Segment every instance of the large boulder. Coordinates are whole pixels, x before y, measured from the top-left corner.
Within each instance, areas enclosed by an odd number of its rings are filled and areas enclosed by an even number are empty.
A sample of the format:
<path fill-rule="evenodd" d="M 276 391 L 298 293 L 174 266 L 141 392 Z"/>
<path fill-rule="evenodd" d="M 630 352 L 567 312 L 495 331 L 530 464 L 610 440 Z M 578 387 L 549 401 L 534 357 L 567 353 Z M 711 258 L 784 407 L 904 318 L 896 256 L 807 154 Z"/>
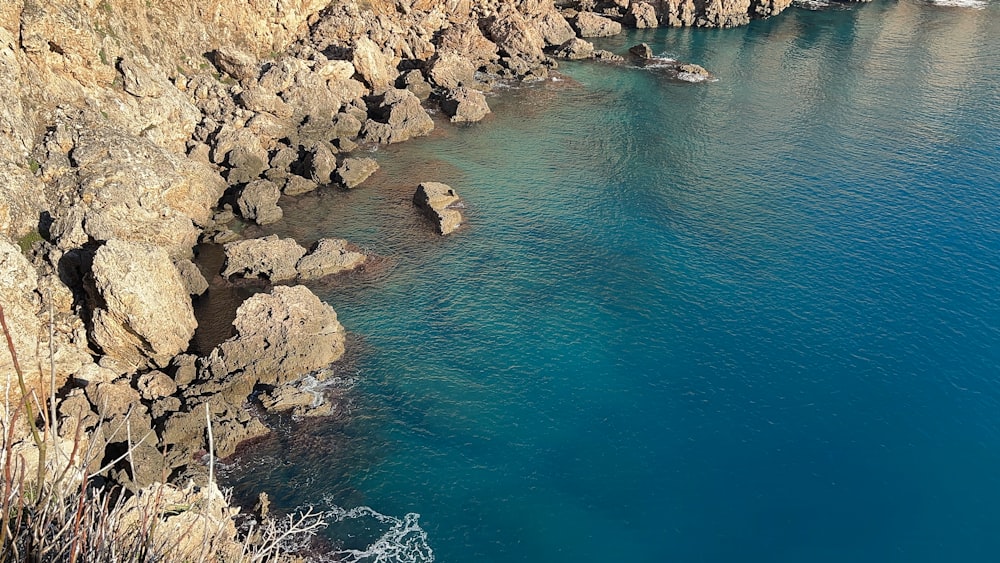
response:
<path fill-rule="evenodd" d="M 535 27 L 529 24 L 522 14 L 513 8 L 508 8 L 501 11 L 490 23 L 487 28 L 488 33 L 497 46 L 510 57 L 514 57 L 530 61 L 539 61 L 544 59 L 545 40 L 541 32 Z"/>
<path fill-rule="evenodd" d="M 277 286 L 268 293 L 256 294 L 245 301 L 238 309 L 233 324 L 237 334 L 215 348 L 203 362 L 202 379 L 229 389 L 234 397 L 246 397 L 256 384 L 277 385 L 287 383 L 328 365 L 339 359 L 344 353 L 345 334 L 335 311 L 303 286 Z"/>
<path fill-rule="evenodd" d="M 455 191 L 448 185 L 436 182 L 424 182 L 419 185 L 413 197 L 414 204 L 421 208 L 428 217 L 435 222 L 438 232 L 443 235 L 449 234 L 457 229 L 462 223 L 463 217 L 459 207 L 461 200 Z"/>
<path fill-rule="evenodd" d="M 162 247 L 174 258 L 189 257 L 199 235 L 198 226 L 208 225 L 212 208 L 225 190 L 225 183 L 216 172 L 206 165 L 169 152 L 149 140 L 109 126 L 85 122 L 78 128 L 72 122 L 57 126 L 49 134 L 45 143 L 47 157 L 42 166 L 43 173 L 50 174 L 48 182 L 63 191 L 63 204 L 52 209 L 54 221 L 49 231 L 59 247 L 66 250 L 81 247 L 91 240 L 106 241 L 114 239 L 152 244 Z"/>
<path fill-rule="evenodd" d="M 438 53 L 455 52 L 470 61 L 478 68 L 488 63 L 496 62 L 499 58 L 498 45 L 485 37 L 477 24 L 471 20 L 451 26 L 442 31 L 438 43 Z"/>
<path fill-rule="evenodd" d="M 245 219 L 253 221 L 260 225 L 270 224 L 278 221 L 283 217 L 283 212 L 277 204 L 281 194 L 280 188 L 274 183 L 267 180 L 255 180 L 246 185 L 241 191 L 237 204 L 241 214 Z"/>
<path fill-rule="evenodd" d="M 342 239 L 324 239 L 319 240 L 307 254 L 301 258 L 296 266 L 299 278 L 303 280 L 317 279 L 355 269 L 365 262 L 366 257 L 363 253 L 351 248 L 347 241 Z"/>
<path fill-rule="evenodd" d="M 655 28 L 659 25 L 657 13 L 653 5 L 647 2 L 642 1 L 630 3 L 625 19 L 626 23 L 640 29 Z"/>
<path fill-rule="evenodd" d="M 428 75 L 433 84 L 442 89 L 453 89 L 458 87 L 471 85 L 474 81 L 476 67 L 470 60 L 455 52 L 447 52 L 437 56 L 430 64 Z"/>
<path fill-rule="evenodd" d="M 594 51 L 594 45 L 586 40 L 575 37 L 559 46 L 554 55 L 558 57 L 573 60 L 592 58 Z"/>
<path fill-rule="evenodd" d="M 419 99 L 409 90 L 391 88 L 384 93 L 374 98 L 371 106 L 370 113 L 371 118 L 367 120 L 364 126 L 363 135 L 368 141 L 383 144 L 401 142 L 416 136 L 426 135 L 433 129 L 434 125 L 433 121 L 421 105 Z"/>
<path fill-rule="evenodd" d="M 358 73 L 373 91 L 380 92 L 391 86 L 398 75 L 392 60 L 382 50 L 377 44 L 366 36 L 355 39 L 353 54 L 353 65 Z"/>
<path fill-rule="evenodd" d="M 459 87 L 449 92 L 447 96 L 441 101 L 441 108 L 451 119 L 452 123 L 478 122 L 491 112 L 484 94 L 480 91 L 465 87 Z"/>
<path fill-rule="evenodd" d="M 307 251 L 292 238 L 281 239 L 275 234 L 266 237 L 232 242 L 223 245 L 226 257 L 224 270 L 221 275 L 227 279 L 235 276 L 245 278 L 270 280 L 272 282 L 294 279 L 297 275 L 296 265 Z"/>
<path fill-rule="evenodd" d="M 95 252 L 92 268 L 93 287 L 96 301 L 92 314 L 91 338 L 103 352 L 128 369 L 166 366 L 172 357 L 186 349 L 197 325 L 188 291 L 165 250 L 152 245 L 116 240 L 110 240 Z"/>
<path fill-rule="evenodd" d="M 580 37 L 588 38 L 591 37 L 607 37 L 619 34 L 622 30 L 621 24 L 601 15 L 591 12 L 580 12 L 574 20 L 574 25 Z"/>

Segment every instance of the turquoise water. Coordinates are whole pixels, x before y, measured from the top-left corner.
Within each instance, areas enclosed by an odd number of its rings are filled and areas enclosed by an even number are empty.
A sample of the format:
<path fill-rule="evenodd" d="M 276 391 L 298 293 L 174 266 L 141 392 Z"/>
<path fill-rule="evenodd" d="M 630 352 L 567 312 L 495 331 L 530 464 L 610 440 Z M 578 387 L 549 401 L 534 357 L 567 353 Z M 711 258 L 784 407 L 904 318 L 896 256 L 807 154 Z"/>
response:
<path fill-rule="evenodd" d="M 395 523 L 397 536 L 383 538 L 382 558 L 343 554 L 352 561 L 430 560 L 442 562 L 661 561 L 691 562 L 1000 561 L 1000 5 L 957 9 L 906 0 L 815 12 L 793 9 L 774 19 L 736 30 L 657 30 L 616 37 L 598 45 L 619 52 L 644 40 L 659 54 L 705 65 L 720 79 L 712 84 L 675 83 L 657 69 L 565 62 L 561 80 L 496 93 L 490 100 L 495 115 L 473 127 L 439 126 L 432 138 L 378 150 L 381 172 L 352 192 L 326 191 L 283 203 L 287 216 L 275 231 L 308 242 L 320 236 L 343 236 L 388 258 L 379 270 L 315 289 L 334 306 L 351 334 L 351 360 L 341 375 L 357 377 L 343 420 L 294 423 L 257 449 L 234 484 L 268 488 L 279 506 L 369 507 L 387 517 L 341 521 L 327 534 L 342 547 L 361 550 Z M 416 182 L 447 181 L 466 199 L 469 227 L 450 237 L 435 236 L 409 203 Z"/>

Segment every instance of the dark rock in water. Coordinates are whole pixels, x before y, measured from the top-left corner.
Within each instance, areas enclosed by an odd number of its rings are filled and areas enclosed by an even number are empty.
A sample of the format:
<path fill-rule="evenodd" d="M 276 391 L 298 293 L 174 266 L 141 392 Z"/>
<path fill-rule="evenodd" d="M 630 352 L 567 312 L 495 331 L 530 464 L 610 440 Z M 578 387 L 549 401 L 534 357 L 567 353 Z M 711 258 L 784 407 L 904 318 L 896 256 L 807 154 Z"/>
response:
<path fill-rule="evenodd" d="M 201 272 L 194 263 L 186 259 L 175 261 L 175 265 L 180 275 L 181 281 L 187 289 L 189 294 L 197 296 L 205 293 L 209 286 Z"/>
<path fill-rule="evenodd" d="M 355 188 L 365 181 L 379 168 L 377 161 L 372 158 L 345 158 L 337 169 L 336 174 L 343 186 L 349 189 Z"/>
<path fill-rule="evenodd" d="M 413 199 L 415 205 L 424 210 L 425 214 L 434 221 L 440 234 L 447 235 L 454 231 L 462 224 L 463 218 L 461 211 L 456 208 L 461 200 L 455 191 L 448 185 L 436 182 L 424 182 L 419 185 Z"/>
<path fill-rule="evenodd" d="M 300 259 L 296 266 L 299 278 L 303 280 L 313 280 L 355 269 L 365 262 L 366 258 L 365 254 L 350 248 L 346 240 L 340 239 L 320 239 L 307 254 Z"/>
<path fill-rule="evenodd" d="M 246 185 L 241 191 L 237 202 L 241 215 L 248 220 L 252 220 L 261 226 L 279 221 L 283 215 L 281 208 L 277 205 L 281 192 L 276 184 L 267 180 L 255 180 Z"/>
<path fill-rule="evenodd" d="M 642 59 L 649 59 L 653 58 L 653 52 L 649 45 L 645 43 L 641 43 L 630 48 L 629 53 L 633 55 Z"/>
<path fill-rule="evenodd" d="M 232 242 L 224 246 L 226 256 L 225 267 L 221 275 L 227 279 L 235 276 L 253 279 L 265 279 L 273 282 L 294 279 L 297 275 L 296 264 L 306 254 L 306 250 L 291 238 L 280 239 L 276 234 L 262 238 Z"/>
<path fill-rule="evenodd" d="M 596 50 L 593 54 L 593 59 L 609 62 L 619 62 L 624 61 L 625 58 L 610 51 L 604 50 Z"/>
<path fill-rule="evenodd" d="M 371 118 L 366 121 L 364 126 L 363 135 L 367 141 L 383 144 L 402 142 L 416 136 L 426 135 L 433 129 L 434 125 L 433 121 L 421 105 L 419 100 L 410 90 L 400 89 L 389 89 L 383 94 L 373 99 L 370 114 Z"/>
<path fill-rule="evenodd" d="M 579 12 L 572 22 L 580 37 L 586 38 L 593 37 L 607 37 L 619 34 L 622 30 L 621 24 L 601 15 L 590 12 Z"/>
<path fill-rule="evenodd" d="M 573 60 L 592 58 L 594 52 L 594 47 L 592 43 L 582 39 L 574 37 L 561 45 L 552 53 L 557 57 Z"/>
<path fill-rule="evenodd" d="M 453 123 L 468 122 L 474 122 L 482 120 L 490 111 L 484 94 L 480 91 L 465 87 L 460 87 L 451 91 L 441 102 L 442 111 L 449 115 Z"/>
<path fill-rule="evenodd" d="M 690 82 L 699 82 L 711 79 L 712 77 L 711 73 L 699 65 L 690 63 L 677 66 L 677 78 Z"/>

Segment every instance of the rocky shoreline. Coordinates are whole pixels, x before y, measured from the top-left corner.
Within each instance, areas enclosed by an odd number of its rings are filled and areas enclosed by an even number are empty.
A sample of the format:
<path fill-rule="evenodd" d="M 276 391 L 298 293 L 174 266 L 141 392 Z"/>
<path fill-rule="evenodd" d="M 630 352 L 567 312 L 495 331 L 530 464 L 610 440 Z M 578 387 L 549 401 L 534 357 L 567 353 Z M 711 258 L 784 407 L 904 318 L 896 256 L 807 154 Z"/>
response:
<path fill-rule="evenodd" d="M 5 441 L 27 464 L 30 425 L 9 422 L 21 399 L 53 404 L 62 440 L 83 440 L 96 454 L 84 461 L 99 479 L 142 496 L 166 483 L 206 482 L 205 449 L 222 458 L 234 453 L 239 444 L 270 432 L 244 405 L 253 397 L 268 412 L 328 415 L 298 383 L 307 376 L 318 382 L 344 354 L 345 334 L 334 310 L 300 283 L 344 274 L 375 258 L 343 239 L 323 239 L 310 248 L 274 236 L 243 240 L 236 222 L 270 225 L 283 217 L 279 201 L 318 189 L 357 189 L 378 169 L 359 149 L 426 136 L 435 126 L 425 107 L 437 107 L 456 125 L 481 121 L 491 112 L 485 94 L 500 81 L 545 79 L 562 59 L 621 60 L 621 56 L 598 50 L 586 39 L 617 34 L 625 27 L 691 26 L 730 27 L 782 12 L 791 0 L 678 1 L 426 0 L 293 0 L 265 6 L 239 0 L 140 2 L 136 0 L 17 0 L 0 7 L 0 267 L 0 300 L 27 384 L 23 398 L 8 354 L 0 360 L 8 391 L 3 413 Z M 198 355 L 191 351 L 197 325 L 193 304 L 211 285 L 194 261 L 198 244 L 224 244 L 225 262 L 219 274 L 225 283 L 259 284 L 263 289 L 237 307 L 231 336 Z M 443 236 L 462 226 L 461 202 L 453 189 L 429 178 L 414 178 L 415 200 Z M 701 66 L 677 64 L 678 77 L 694 81 L 710 76 Z M 650 51 L 637 45 L 630 56 L 649 59 Z"/>

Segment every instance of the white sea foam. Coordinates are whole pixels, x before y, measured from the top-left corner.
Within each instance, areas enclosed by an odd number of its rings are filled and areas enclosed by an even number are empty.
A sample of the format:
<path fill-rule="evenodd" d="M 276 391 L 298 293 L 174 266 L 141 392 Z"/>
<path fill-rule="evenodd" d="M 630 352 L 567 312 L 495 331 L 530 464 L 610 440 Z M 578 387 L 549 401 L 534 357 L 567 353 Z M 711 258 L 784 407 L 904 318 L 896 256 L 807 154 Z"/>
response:
<path fill-rule="evenodd" d="M 685 81 L 695 83 L 703 82 L 709 79 L 701 74 L 686 72 L 679 72 L 677 75 L 677 79 Z"/>
<path fill-rule="evenodd" d="M 433 551 L 428 542 L 427 533 L 418 525 L 419 514 L 409 513 L 400 519 L 382 514 L 367 506 L 345 509 L 333 505 L 324 515 L 330 524 L 354 520 L 372 520 L 386 528 L 380 537 L 363 549 L 342 549 L 333 554 L 336 560 L 348 563 L 432 563 L 434 559 Z"/>
<path fill-rule="evenodd" d="M 929 0 L 932 5 L 947 7 L 966 8 L 977 9 L 981 10 L 986 8 L 989 2 L 982 0 Z"/>
<path fill-rule="evenodd" d="M 825 0 L 797 0 L 792 3 L 797 7 L 810 10 L 819 10 L 829 8 L 831 5 L 829 1 Z"/>

